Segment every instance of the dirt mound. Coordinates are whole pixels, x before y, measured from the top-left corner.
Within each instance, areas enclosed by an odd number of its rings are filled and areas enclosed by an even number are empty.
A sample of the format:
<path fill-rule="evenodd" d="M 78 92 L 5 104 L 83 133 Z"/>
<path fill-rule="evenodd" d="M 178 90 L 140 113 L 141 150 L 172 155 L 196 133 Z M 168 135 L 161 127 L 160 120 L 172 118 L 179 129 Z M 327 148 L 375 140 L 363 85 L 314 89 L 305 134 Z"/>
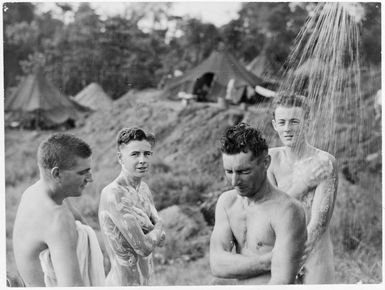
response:
<path fill-rule="evenodd" d="M 202 215 L 198 209 L 193 209 L 189 207 L 174 205 L 163 210 L 159 213 L 163 221 L 166 234 L 166 242 L 164 247 L 156 250 L 155 258 L 162 263 L 168 263 L 175 259 L 190 260 L 194 260 L 203 257 L 208 250 L 209 238 L 211 230 L 207 227 Z"/>

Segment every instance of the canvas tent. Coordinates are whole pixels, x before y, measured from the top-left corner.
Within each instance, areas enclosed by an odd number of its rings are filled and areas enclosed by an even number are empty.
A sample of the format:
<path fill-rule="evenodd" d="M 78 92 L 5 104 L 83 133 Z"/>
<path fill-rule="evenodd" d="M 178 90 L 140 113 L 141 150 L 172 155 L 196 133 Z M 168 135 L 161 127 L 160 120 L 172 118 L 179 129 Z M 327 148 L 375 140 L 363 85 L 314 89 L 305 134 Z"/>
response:
<path fill-rule="evenodd" d="M 169 81 L 166 85 L 164 94 L 168 96 L 172 99 L 176 99 L 179 92 L 184 92 L 190 94 L 196 95 L 198 101 L 207 101 L 216 102 L 219 97 L 225 98 L 228 91 L 229 82 L 233 84 L 230 96 L 231 101 L 236 104 L 245 101 L 250 98 L 254 91 L 255 86 L 261 84 L 262 80 L 250 72 L 235 59 L 229 52 L 223 51 L 214 51 L 209 57 L 196 67 L 182 75 Z"/>
<path fill-rule="evenodd" d="M 278 83 L 279 76 L 277 72 L 278 72 L 280 68 L 279 64 L 269 59 L 266 54 L 262 52 L 262 53 L 255 57 L 246 67 L 247 71 L 248 70 L 260 78 L 264 80 L 265 83 L 270 84 L 274 84 Z"/>
<path fill-rule="evenodd" d="M 94 111 L 110 107 L 112 103 L 112 101 L 109 96 L 105 93 L 101 86 L 96 83 L 91 83 L 77 94 L 73 99 L 75 101 L 81 105 L 86 107 L 89 108 Z"/>
<path fill-rule="evenodd" d="M 327 70 L 328 70 L 326 63 L 319 59 L 315 58 L 310 58 L 308 59 L 307 59 L 298 66 L 294 71 L 295 76 L 298 77 L 308 77 L 312 76 L 315 77 L 320 75 Z"/>
<path fill-rule="evenodd" d="M 27 76 L 12 93 L 9 97 L 5 98 L 5 112 L 9 119 L 21 122 L 29 122 L 35 125 L 30 124 L 31 127 L 48 127 L 64 123 L 68 121 L 73 122 L 80 117 L 82 110 L 86 110 L 81 106 L 76 104 L 63 94 L 50 82 L 45 78 L 41 70 L 39 70 L 35 73 Z"/>

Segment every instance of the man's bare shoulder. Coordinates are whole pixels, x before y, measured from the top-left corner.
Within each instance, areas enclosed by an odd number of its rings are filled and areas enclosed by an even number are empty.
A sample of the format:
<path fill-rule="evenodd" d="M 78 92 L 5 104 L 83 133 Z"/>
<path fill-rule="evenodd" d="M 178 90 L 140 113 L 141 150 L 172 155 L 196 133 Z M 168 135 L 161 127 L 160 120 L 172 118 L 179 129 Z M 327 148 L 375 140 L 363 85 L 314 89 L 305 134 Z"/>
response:
<path fill-rule="evenodd" d="M 40 228 L 46 224 L 50 224 L 54 215 L 58 212 L 59 206 L 52 201 L 46 194 L 41 184 L 37 182 L 26 189 L 23 193 L 20 201 L 16 218 L 16 223 L 20 220 L 24 223 L 30 224 L 37 223 L 42 226 L 36 226 Z"/>
<path fill-rule="evenodd" d="M 275 206 L 274 210 L 278 214 L 274 215 L 275 219 L 279 221 L 283 219 L 287 219 L 289 217 L 301 220 L 305 218 L 305 213 L 303 208 L 300 202 L 294 198 L 282 191 L 277 189 L 276 191 Z"/>
<path fill-rule="evenodd" d="M 277 213 L 287 209 L 292 210 L 298 210 L 298 208 L 301 212 L 302 207 L 301 203 L 293 197 L 288 194 L 285 192 L 277 188 L 274 188 L 273 194 L 271 199 L 270 200 L 271 203 L 273 208 Z"/>
<path fill-rule="evenodd" d="M 101 199 L 100 197 L 101 202 L 106 202 L 115 200 L 123 196 L 125 192 L 125 189 L 119 184 L 117 180 L 115 180 L 103 188 L 101 194 Z"/>
<path fill-rule="evenodd" d="M 274 148 L 269 148 L 268 151 L 269 155 L 273 158 L 275 157 L 279 157 L 282 153 L 284 151 L 284 147 L 272 147 Z"/>
<path fill-rule="evenodd" d="M 283 161 L 284 147 L 276 147 L 274 148 L 269 148 L 269 150 L 268 152 L 271 157 L 271 163 L 269 167 L 270 172 L 271 171 L 274 171 L 274 169 L 281 166 L 281 164 Z"/>
<path fill-rule="evenodd" d="M 321 159 L 325 160 L 329 160 L 334 164 L 336 161 L 335 157 L 331 154 L 327 152 L 320 149 L 314 147 L 314 156 L 316 156 Z"/>
<path fill-rule="evenodd" d="M 227 208 L 234 204 L 237 199 L 238 194 L 237 193 L 235 189 L 231 189 L 222 193 L 218 199 L 218 202 L 216 202 L 222 206 L 222 207 Z"/>

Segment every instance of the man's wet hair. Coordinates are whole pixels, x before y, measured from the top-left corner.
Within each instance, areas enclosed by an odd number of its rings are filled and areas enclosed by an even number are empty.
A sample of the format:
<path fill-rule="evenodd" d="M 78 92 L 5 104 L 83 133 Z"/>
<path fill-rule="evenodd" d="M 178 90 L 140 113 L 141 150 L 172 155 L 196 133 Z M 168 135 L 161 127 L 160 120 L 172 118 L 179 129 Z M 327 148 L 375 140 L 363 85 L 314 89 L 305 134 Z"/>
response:
<path fill-rule="evenodd" d="M 273 105 L 273 117 L 275 120 L 275 111 L 279 106 L 288 107 L 298 107 L 302 108 L 305 114 L 305 116 L 304 114 L 305 119 L 309 118 L 310 108 L 307 101 L 306 97 L 300 95 L 294 94 L 286 94 L 282 93 L 280 94 L 274 98 Z"/>
<path fill-rule="evenodd" d="M 249 124 L 242 122 L 234 126 L 227 128 L 224 133 L 220 140 L 221 144 L 221 152 L 225 154 L 233 155 L 233 154 L 252 152 L 254 158 L 261 156 L 263 153 L 268 151 L 268 146 L 266 141 L 262 133 L 259 129 L 251 127 Z"/>
<path fill-rule="evenodd" d="M 79 138 L 74 135 L 65 133 L 55 133 L 47 139 L 40 144 L 38 150 L 37 155 L 38 165 L 45 169 L 51 169 L 55 167 L 66 170 L 71 168 L 76 165 L 76 158 L 86 158 L 91 157 L 92 151 L 89 145 L 83 140 Z"/>
<path fill-rule="evenodd" d="M 143 130 L 143 129 L 135 127 L 131 128 L 124 128 L 119 131 L 117 139 L 117 147 L 119 152 L 122 144 L 127 144 L 132 141 L 142 141 L 144 140 L 148 142 L 151 146 L 152 148 L 155 144 L 155 136 L 152 134 Z"/>

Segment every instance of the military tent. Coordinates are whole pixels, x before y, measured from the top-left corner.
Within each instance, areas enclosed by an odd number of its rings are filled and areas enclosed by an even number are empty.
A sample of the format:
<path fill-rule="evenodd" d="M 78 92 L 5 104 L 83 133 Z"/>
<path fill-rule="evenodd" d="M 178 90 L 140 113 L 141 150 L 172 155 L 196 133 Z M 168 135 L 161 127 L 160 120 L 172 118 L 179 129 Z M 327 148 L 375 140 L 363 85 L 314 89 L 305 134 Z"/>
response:
<path fill-rule="evenodd" d="M 310 58 L 303 61 L 296 69 L 295 67 L 294 73 L 296 77 L 302 77 L 302 78 L 307 77 L 314 76 L 312 77 L 320 76 L 326 72 L 326 71 L 330 71 L 330 68 L 328 68 L 326 63 L 323 61 L 319 59 L 315 58 Z"/>
<path fill-rule="evenodd" d="M 94 111 L 110 107 L 112 103 L 112 101 L 109 96 L 105 93 L 101 86 L 96 83 L 91 83 L 77 94 L 73 99 L 75 101 L 81 105 L 86 107 L 89 108 Z"/>
<path fill-rule="evenodd" d="M 261 84 L 262 80 L 249 71 L 243 66 L 228 52 L 221 50 L 219 51 L 214 51 L 209 57 L 196 67 L 182 75 L 171 80 L 166 84 L 164 94 L 168 96 L 172 99 L 176 99 L 179 92 L 184 92 L 190 94 L 196 95 L 198 101 L 207 101 L 216 102 L 219 97 L 231 99 L 233 103 L 247 102 L 253 96 L 255 86 Z M 231 90 L 228 89 L 231 84 Z"/>
<path fill-rule="evenodd" d="M 279 76 L 279 71 L 281 66 L 280 64 L 269 59 L 266 53 L 262 52 L 262 53 L 255 57 L 246 67 L 247 71 L 248 70 L 260 78 L 264 80 L 265 84 L 265 88 L 267 84 L 277 84 L 280 77 Z"/>
<path fill-rule="evenodd" d="M 81 112 L 86 110 L 85 108 L 71 101 L 68 97 L 63 94 L 50 82 L 45 78 L 41 70 L 39 70 L 35 73 L 27 76 L 12 93 L 9 97 L 5 98 L 5 112 L 8 116 L 8 120 L 17 121 L 22 123 L 29 127 L 50 127 L 64 123 L 68 121 L 73 124 L 81 116 Z M 31 124 L 26 124 L 27 121 Z"/>

